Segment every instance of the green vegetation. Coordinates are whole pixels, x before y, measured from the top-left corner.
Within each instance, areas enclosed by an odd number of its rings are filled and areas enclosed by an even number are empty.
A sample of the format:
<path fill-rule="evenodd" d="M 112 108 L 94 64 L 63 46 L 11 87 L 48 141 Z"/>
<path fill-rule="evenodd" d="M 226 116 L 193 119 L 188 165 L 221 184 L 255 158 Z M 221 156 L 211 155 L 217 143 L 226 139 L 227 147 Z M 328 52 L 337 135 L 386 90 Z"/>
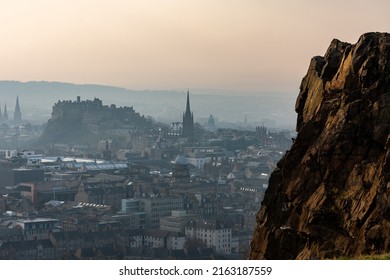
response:
<path fill-rule="evenodd" d="M 390 260 L 390 254 L 383 254 L 379 255 L 365 255 L 358 258 L 358 260 Z"/>
<path fill-rule="evenodd" d="M 390 253 L 386 253 L 388 254 L 372 255 L 363 255 L 355 258 L 341 257 L 336 260 L 390 260 Z"/>

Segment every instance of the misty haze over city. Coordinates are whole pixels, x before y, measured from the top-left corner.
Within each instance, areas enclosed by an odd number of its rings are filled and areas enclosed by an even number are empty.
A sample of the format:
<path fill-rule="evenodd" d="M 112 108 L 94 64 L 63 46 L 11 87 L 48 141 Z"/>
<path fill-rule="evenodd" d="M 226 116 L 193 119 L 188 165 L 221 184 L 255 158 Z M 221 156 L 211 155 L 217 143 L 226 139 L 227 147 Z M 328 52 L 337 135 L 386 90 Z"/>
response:
<path fill-rule="evenodd" d="M 325 154 L 311 152 L 300 158 L 322 125 L 333 128 L 321 121 L 321 109 L 333 111 L 345 100 L 330 99 L 344 88 L 329 93 L 318 91 L 330 88 L 336 65 L 351 46 L 343 41 L 356 42 L 361 34 L 373 30 L 382 31 L 388 28 L 389 3 L 381 0 L 342 2 L 338 1 L 226 0 L 222 1 L 194 0 L 71 1 L 21 0 L 0 3 L 0 62 L 0 259 L 15 260 L 243 260 L 249 258 L 257 231 L 259 219 L 260 207 L 270 191 L 277 198 L 267 201 L 276 209 L 269 217 L 285 217 L 291 212 L 299 216 L 305 207 L 292 211 L 295 202 L 291 198 L 300 193 L 312 195 L 299 187 L 305 183 L 297 173 L 294 188 L 284 193 L 276 182 L 287 178 L 300 163 L 316 169 L 318 177 L 312 177 L 303 166 L 308 184 L 318 182 L 323 170 L 316 165 L 321 160 L 328 162 Z M 311 240 L 290 226 L 295 218 L 278 225 L 279 219 L 269 226 L 293 248 L 298 241 Z M 319 192 L 330 196 L 317 195 L 320 221 L 334 220 L 334 227 L 339 226 L 332 212 L 322 213 L 321 205 L 332 197 L 324 186 Z M 348 149 L 348 142 L 333 149 L 327 144 L 338 143 L 339 134 L 329 141 L 323 138 L 316 142 L 319 148 L 328 147 L 331 157 Z M 344 160 L 336 157 L 335 172 L 326 175 L 330 186 Z M 386 130 L 376 129 L 375 146 L 384 141 Z M 367 104 L 354 103 L 347 110 L 356 112 Z M 363 176 L 364 186 L 370 186 L 371 172 Z M 333 57 L 326 51 L 330 41 L 335 53 Z M 364 69 L 358 73 L 369 77 L 372 73 Z M 312 122 L 305 114 L 319 114 Z M 334 118 L 347 119 L 343 111 Z M 341 135 L 349 141 L 349 131 Z M 286 163 L 287 156 L 293 159 L 293 164 Z M 375 238 L 380 230 L 376 229 L 372 234 Z M 348 72 L 339 77 L 351 77 Z M 317 219 L 314 215 L 307 224 Z"/>
<path fill-rule="evenodd" d="M 0 81 L 0 93 L 3 97 L 0 104 L 3 110 L 6 103 L 9 113 L 13 113 L 16 99 L 18 95 L 24 120 L 37 124 L 45 123 L 51 116 L 52 105 L 59 100 L 74 100 L 78 95 L 85 99 L 101 98 L 105 105 L 115 104 L 119 106 L 133 106 L 136 111 L 146 116 L 150 116 L 157 121 L 167 123 L 178 121 L 181 117 L 183 109 L 181 106 L 185 101 L 187 89 L 167 91 L 156 91 L 150 90 L 140 91 L 128 90 L 123 88 L 97 85 L 80 85 L 67 83 L 43 82 L 32 82 Z M 293 129 L 296 121 L 296 116 L 294 111 L 295 95 L 282 93 L 256 94 L 245 92 L 222 90 L 190 89 L 192 97 L 191 102 L 195 113 L 195 121 L 203 125 L 207 122 L 208 118 L 212 114 L 220 127 L 228 126 L 254 128 L 260 124 L 279 129 Z"/>

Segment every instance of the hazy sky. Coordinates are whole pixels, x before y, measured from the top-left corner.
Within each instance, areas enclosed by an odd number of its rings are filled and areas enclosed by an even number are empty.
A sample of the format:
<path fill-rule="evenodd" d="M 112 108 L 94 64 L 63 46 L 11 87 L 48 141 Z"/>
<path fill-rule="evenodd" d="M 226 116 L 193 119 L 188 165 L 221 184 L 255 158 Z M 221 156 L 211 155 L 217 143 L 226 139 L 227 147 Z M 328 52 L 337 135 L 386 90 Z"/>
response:
<path fill-rule="evenodd" d="M 0 80 L 18 80 L 22 81 L 41 80 L 80 83 L 93 83 L 120 86 L 132 89 L 160 89 L 205 88 L 263 92 L 297 92 L 302 78 L 306 71 L 311 57 L 324 54 L 332 38 L 355 43 L 361 34 L 371 31 L 390 32 L 390 0 L 372 0 L 368 1 L 310 0 L 283 1 L 279 0 L 62 0 L 0 0 Z"/>

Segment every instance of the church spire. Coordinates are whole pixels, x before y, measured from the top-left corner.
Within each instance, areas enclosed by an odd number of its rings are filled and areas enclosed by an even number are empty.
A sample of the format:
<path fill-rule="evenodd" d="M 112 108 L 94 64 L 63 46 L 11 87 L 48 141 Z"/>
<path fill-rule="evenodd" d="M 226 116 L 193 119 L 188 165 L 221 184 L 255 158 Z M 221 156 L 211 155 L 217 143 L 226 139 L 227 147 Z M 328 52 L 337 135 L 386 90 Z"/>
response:
<path fill-rule="evenodd" d="M 190 103 L 189 94 L 189 90 L 187 90 L 187 97 L 186 112 L 185 111 L 186 115 L 191 113 L 190 108 Z"/>
<path fill-rule="evenodd" d="M 4 106 L 3 121 L 7 122 L 8 120 L 8 116 L 7 107 L 6 102 Z"/>
<path fill-rule="evenodd" d="M 19 104 L 18 96 L 17 96 L 15 108 L 14 115 L 14 123 L 16 124 L 20 124 L 21 120 L 21 112 Z"/>
<path fill-rule="evenodd" d="M 186 110 L 183 115 L 183 124 L 182 122 L 183 128 L 182 133 L 182 137 L 192 139 L 194 132 L 194 127 L 193 114 L 190 109 L 190 105 L 189 90 L 187 90 L 187 97 Z"/>

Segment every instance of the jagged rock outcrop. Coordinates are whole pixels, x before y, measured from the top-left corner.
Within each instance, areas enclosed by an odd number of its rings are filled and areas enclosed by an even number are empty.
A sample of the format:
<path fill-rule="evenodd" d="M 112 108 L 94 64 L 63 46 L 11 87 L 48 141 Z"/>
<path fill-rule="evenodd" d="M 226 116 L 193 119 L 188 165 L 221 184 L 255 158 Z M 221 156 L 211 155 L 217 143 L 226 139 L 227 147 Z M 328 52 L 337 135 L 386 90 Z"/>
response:
<path fill-rule="evenodd" d="M 298 133 L 290 149 L 280 161 L 271 176 L 265 198 L 257 215 L 257 225 L 251 246 L 250 259 L 320 259 L 344 257 L 356 257 L 363 254 L 374 254 L 390 252 L 390 57 L 390 33 L 368 33 L 361 36 L 356 45 L 333 40 L 324 57 L 315 57 L 311 60 L 307 75 L 303 78 L 296 104 L 298 116 L 296 129 Z"/>

